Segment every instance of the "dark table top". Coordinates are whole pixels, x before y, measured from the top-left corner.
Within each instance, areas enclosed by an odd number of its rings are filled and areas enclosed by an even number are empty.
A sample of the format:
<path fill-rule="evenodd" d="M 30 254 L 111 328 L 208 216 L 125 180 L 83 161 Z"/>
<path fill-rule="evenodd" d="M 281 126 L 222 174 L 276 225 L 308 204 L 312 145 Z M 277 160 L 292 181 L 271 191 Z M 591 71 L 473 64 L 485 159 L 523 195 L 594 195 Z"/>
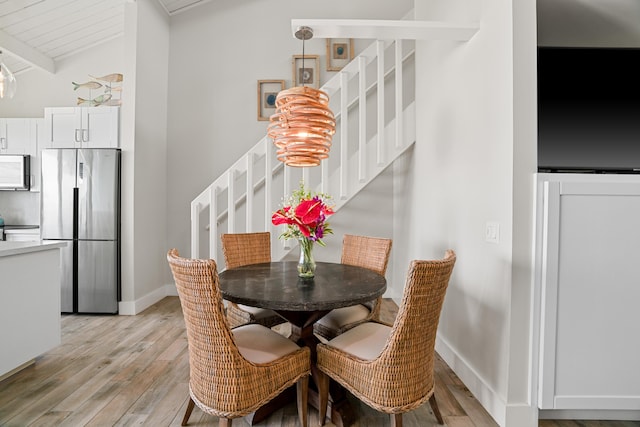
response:
<path fill-rule="evenodd" d="M 221 292 L 224 299 L 237 303 L 276 310 L 301 311 L 327 310 L 349 306 L 373 300 L 382 295 L 386 289 L 386 278 L 368 269 L 336 263 L 317 262 L 315 277 L 307 282 L 298 278 L 297 261 L 285 261 L 251 265 L 225 270 L 219 274 Z"/>

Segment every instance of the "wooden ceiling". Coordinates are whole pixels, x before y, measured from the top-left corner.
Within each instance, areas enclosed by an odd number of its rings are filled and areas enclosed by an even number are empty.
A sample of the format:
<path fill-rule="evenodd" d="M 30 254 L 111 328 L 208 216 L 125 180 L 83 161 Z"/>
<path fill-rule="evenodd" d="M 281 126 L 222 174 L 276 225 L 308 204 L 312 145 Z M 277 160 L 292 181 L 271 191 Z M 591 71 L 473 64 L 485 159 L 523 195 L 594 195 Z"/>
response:
<path fill-rule="evenodd" d="M 55 73 L 56 61 L 74 55 L 110 40 L 122 36 L 124 29 L 124 15 L 125 3 L 137 0 L 0 0 L 0 48 L 3 52 L 0 59 L 15 75 L 35 67 Z M 169 16 L 173 15 L 211 0 L 157 0 Z"/>

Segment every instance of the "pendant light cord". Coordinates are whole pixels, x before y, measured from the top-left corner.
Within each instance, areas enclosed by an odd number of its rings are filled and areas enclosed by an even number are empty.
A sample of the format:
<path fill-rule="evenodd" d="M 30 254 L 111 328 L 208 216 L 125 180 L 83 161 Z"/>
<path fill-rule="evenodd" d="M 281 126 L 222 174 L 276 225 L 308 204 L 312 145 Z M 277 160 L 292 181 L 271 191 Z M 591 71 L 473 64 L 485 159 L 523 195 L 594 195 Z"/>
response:
<path fill-rule="evenodd" d="M 302 85 L 304 88 L 305 84 L 305 72 L 304 74 L 305 67 L 304 69 L 305 63 L 305 39 L 303 36 L 302 44 L 303 42 L 302 51 Z"/>
<path fill-rule="evenodd" d="M 302 26 L 298 27 L 295 33 L 295 37 L 301 40 L 303 44 L 302 49 L 302 66 L 300 70 L 303 73 L 300 73 L 301 80 L 301 86 L 304 87 L 305 85 L 305 76 L 304 72 L 305 68 L 305 41 L 313 37 L 313 31 L 310 27 Z M 300 72 L 297 69 L 296 72 Z"/>

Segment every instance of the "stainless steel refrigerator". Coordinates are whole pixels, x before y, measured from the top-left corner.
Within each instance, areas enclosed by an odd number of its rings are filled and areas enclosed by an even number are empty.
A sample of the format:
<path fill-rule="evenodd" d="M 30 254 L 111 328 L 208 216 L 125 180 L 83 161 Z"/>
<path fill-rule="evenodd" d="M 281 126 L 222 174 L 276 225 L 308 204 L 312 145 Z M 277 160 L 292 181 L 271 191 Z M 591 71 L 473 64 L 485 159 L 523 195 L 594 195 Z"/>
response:
<path fill-rule="evenodd" d="M 61 250 L 61 313 L 117 313 L 120 296 L 120 199 L 121 153 L 119 149 L 70 149 L 46 149 L 42 151 L 41 212 L 41 234 L 43 240 L 69 241 L 68 245 Z"/>

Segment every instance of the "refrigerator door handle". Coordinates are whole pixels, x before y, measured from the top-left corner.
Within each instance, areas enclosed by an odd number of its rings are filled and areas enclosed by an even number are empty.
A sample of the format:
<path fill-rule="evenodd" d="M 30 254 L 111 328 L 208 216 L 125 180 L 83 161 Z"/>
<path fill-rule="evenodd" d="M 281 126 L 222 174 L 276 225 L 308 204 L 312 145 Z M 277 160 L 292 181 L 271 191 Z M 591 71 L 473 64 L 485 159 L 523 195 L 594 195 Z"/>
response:
<path fill-rule="evenodd" d="M 79 208 L 79 188 L 74 186 L 73 191 L 73 238 L 74 240 L 78 239 L 78 230 Z"/>
<path fill-rule="evenodd" d="M 81 142 L 81 136 L 80 132 L 83 131 L 80 129 L 75 129 L 75 138 L 74 136 L 75 142 Z"/>

